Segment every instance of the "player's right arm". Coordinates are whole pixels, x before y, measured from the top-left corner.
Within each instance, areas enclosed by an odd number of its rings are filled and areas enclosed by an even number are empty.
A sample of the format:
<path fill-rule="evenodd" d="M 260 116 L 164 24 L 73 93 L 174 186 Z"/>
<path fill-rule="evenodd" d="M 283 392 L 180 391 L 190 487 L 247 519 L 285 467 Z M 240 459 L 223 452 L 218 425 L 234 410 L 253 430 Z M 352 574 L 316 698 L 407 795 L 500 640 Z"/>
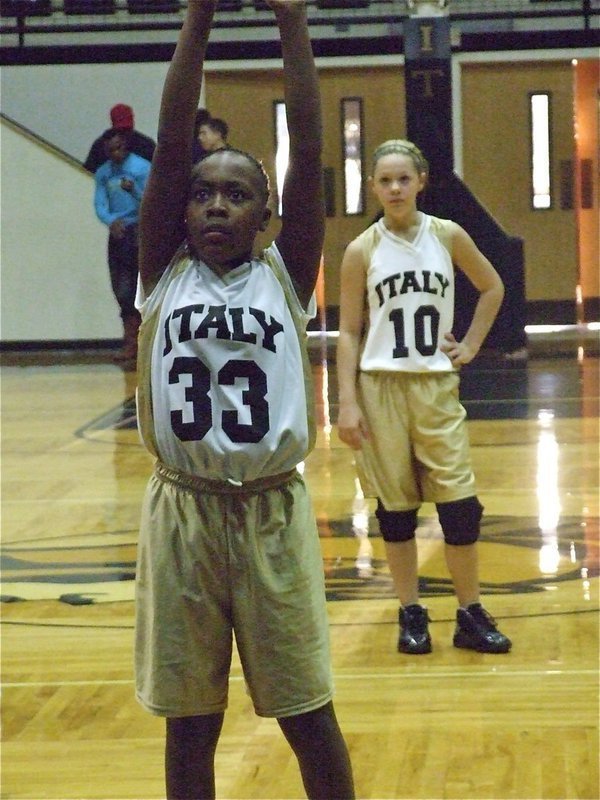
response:
<path fill-rule="evenodd" d="M 366 281 L 366 267 L 361 244 L 356 239 L 347 246 L 341 268 L 340 311 L 339 337 L 337 347 L 337 368 L 339 392 L 339 404 L 338 431 L 340 439 L 354 449 L 360 449 L 364 438 L 368 437 L 368 429 L 357 401 L 356 385 L 359 362 L 360 343 L 364 324 Z"/>
<path fill-rule="evenodd" d="M 141 204 L 139 229 L 140 234 L 139 269 L 145 294 L 149 295 L 185 237 L 184 217 L 188 198 L 191 168 L 194 122 L 200 96 L 204 60 L 210 31 L 217 0 L 188 0 L 187 12 L 164 84 L 160 110 L 157 142 L 150 173 Z"/>

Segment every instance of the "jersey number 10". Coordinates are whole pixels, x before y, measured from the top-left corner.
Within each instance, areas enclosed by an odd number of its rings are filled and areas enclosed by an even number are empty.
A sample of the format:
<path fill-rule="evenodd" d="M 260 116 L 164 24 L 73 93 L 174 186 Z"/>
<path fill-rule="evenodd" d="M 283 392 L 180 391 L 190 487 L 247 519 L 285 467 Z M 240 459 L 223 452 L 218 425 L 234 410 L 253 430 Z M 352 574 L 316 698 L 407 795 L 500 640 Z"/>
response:
<path fill-rule="evenodd" d="M 422 356 L 433 356 L 437 350 L 440 318 L 439 312 L 435 306 L 425 305 L 419 307 L 413 316 L 415 347 Z M 410 355 L 406 343 L 406 329 L 403 309 L 398 308 L 390 311 L 389 318 L 393 324 L 395 336 L 395 346 L 393 352 L 393 358 L 406 358 Z"/>

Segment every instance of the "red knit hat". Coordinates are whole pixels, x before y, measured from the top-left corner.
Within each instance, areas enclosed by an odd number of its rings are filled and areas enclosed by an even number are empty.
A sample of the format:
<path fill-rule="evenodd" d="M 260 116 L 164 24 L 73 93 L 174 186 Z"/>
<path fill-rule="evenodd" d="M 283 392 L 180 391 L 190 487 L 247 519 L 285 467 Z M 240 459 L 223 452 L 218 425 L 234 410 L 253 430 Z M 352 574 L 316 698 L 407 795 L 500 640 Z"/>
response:
<path fill-rule="evenodd" d="M 123 104 L 117 104 L 111 108 L 110 113 L 111 122 L 114 128 L 127 129 L 133 129 L 134 125 L 134 115 L 133 110 L 130 106 Z"/>

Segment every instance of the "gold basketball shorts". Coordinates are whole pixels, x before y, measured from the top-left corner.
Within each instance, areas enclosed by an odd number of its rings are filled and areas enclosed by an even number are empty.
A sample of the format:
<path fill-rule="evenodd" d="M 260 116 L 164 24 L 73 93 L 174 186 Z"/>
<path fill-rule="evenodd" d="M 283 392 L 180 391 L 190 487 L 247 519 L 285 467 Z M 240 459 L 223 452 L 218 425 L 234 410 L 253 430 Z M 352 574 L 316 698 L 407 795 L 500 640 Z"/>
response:
<path fill-rule="evenodd" d="M 365 496 L 378 497 L 387 511 L 416 510 L 423 502 L 444 503 L 463 499 L 476 495 L 475 483 L 469 451 L 468 433 L 465 422 L 466 413 L 459 399 L 459 378 L 457 373 L 360 372 L 358 378 L 358 399 L 371 435 L 356 454 L 357 473 Z"/>
<path fill-rule="evenodd" d="M 316 710 L 330 700 L 333 693 L 322 555 L 311 501 L 301 475 L 296 471 L 238 487 L 199 479 L 158 465 L 148 484 L 143 504 L 136 582 L 136 692 L 139 702 L 153 714 L 169 717 L 193 716 L 222 712 L 226 708 L 234 636 L 248 690 L 258 716 L 285 717 Z"/>

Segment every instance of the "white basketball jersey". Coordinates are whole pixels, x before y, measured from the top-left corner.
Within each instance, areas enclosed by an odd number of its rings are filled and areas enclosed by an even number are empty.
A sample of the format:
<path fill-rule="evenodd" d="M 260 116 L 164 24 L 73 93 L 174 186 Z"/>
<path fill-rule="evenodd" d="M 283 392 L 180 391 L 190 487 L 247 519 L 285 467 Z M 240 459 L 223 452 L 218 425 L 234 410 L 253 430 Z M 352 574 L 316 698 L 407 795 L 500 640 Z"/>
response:
<path fill-rule="evenodd" d="M 447 222 L 421 213 L 421 224 L 414 241 L 409 242 L 388 230 L 381 219 L 364 232 L 361 237 L 367 270 L 366 281 L 369 315 L 369 324 L 365 336 L 359 367 L 364 371 L 407 371 L 412 372 L 451 371 L 453 367 L 450 360 L 440 349 L 444 334 L 452 330 L 454 306 L 454 270 L 450 255 L 438 236 Z"/>
<path fill-rule="evenodd" d="M 187 265 L 174 277 L 167 272 L 140 309 L 144 319 L 160 306 L 160 315 L 151 353 L 151 388 L 153 429 L 160 459 L 168 466 L 207 478 L 242 482 L 291 470 L 306 457 L 309 445 L 306 392 L 300 342 L 281 284 L 268 265 L 257 258 L 220 277 L 202 262 L 190 258 Z M 276 247 L 270 248 L 281 261 Z M 298 313 L 304 313 L 298 300 Z"/>

